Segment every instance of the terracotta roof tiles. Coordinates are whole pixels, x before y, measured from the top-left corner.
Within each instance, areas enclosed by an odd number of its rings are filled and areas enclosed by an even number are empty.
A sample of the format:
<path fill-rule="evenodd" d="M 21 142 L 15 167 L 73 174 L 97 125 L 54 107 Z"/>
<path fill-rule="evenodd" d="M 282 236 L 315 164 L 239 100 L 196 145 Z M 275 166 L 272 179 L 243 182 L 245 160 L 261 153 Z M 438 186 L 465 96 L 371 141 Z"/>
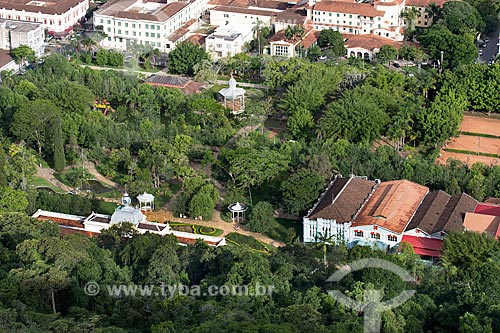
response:
<path fill-rule="evenodd" d="M 314 9 L 316 11 L 318 11 L 353 14 L 371 17 L 384 17 L 384 11 L 380 11 L 376 9 L 372 5 L 363 3 L 348 2 L 340 1 L 322 1 L 315 4 Z"/>
<path fill-rule="evenodd" d="M 404 230 L 424 198 L 428 191 L 427 187 L 405 180 L 397 180 L 381 183 L 359 213 L 352 225 L 352 226 L 375 225 L 382 227 L 393 232 L 401 234 Z"/>
<path fill-rule="evenodd" d="M 24 10 L 27 12 L 31 12 L 36 13 L 40 12 L 46 14 L 63 14 L 70 10 L 71 8 L 76 7 L 79 3 L 84 2 L 89 0 L 46 0 L 40 1 L 46 4 L 41 6 L 34 5 L 32 0 L 0 0 L 0 8 L 10 9 L 14 9 L 20 11 Z"/>

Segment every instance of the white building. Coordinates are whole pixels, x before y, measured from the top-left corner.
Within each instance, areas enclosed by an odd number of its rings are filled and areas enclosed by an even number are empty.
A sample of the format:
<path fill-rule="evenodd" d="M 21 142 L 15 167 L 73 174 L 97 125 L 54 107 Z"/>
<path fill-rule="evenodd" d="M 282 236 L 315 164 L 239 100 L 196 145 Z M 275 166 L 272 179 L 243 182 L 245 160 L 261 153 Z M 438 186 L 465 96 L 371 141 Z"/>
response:
<path fill-rule="evenodd" d="M 212 246 L 222 246 L 226 244 L 225 238 L 199 234 L 177 231 L 171 229 L 168 223 L 164 224 L 147 221 L 145 215 L 138 209 L 131 206 L 131 199 L 126 193 L 121 200 L 121 205 L 116 208 L 115 212 L 111 216 L 102 214 L 93 213 L 86 217 L 41 210 L 38 210 L 31 216 L 40 220 L 49 220 L 58 224 L 62 234 L 73 233 L 81 233 L 90 236 L 94 236 L 109 228 L 113 225 L 127 222 L 131 223 L 137 232 L 143 234 L 148 232 L 158 234 L 162 236 L 173 234 L 178 240 L 180 244 L 194 244 L 197 240 L 201 240 Z"/>
<path fill-rule="evenodd" d="M 371 34 L 399 41 L 404 39 L 403 32 L 404 23 L 401 17 L 401 13 L 404 8 L 404 0 L 376 0 L 371 3 L 365 2 L 327 0 L 318 2 L 314 6 L 312 12 L 312 18 L 314 27 L 318 30 L 331 29 L 338 31 L 343 34 Z"/>
<path fill-rule="evenodd" d="M 239 26 L 221 26 L 216 29 L 214 33 L 206 37 L 205 42 L 205 48 L 207 53 L 210 54 L 213 60 L 218 60 L 218 59 L 234 55 L 245 51 L 247 43 L 250 43 L 253 38 L 253 34 L 252 27 L 247 25 L 243 25 Z"/>
<path fill-rule="evenodd" d="M 175 47 L 176 43 L 185 39 L 181 36 L 177 36 L 179 28 L 183 27 L 188 21 L 199 18 L 207 6 L 207 0 L 175 1 L 164 2 L 139 0 L 110 0 L 94 13 L 94 26 L 102 26 L 103 31 L 108 37 L 100 42 L 103 47 L 122 50 L 126 50 L 128 45 L 133 44 L 143 45 L 158 49 L 162 52 L 168 52 Z M 175 35 L 174 41 L 170 40 L 171 34 Z"/>
<path fill-rule="evenodd" d="M 48 33 L 60 34 L 71 31 L 74 25 L 78 23 L 81 18 L 84 17 L 89 7 L 89 0 L 0 0 L 0 18 L 12 20 L 26 21 L 40 23 L 43 25 L 43 29 L 47 29 Z"/>
<path fill-rule="evenodd" d="M 376 189 L 379 185 L 379 181 L 370 181 L 363 177 L 352 176 L 347 178 L 339 176 L 335 178 L 330 184 L 318 201 L 303 219 L 303 232 L 304 242 L 317 242 L 322 238 L 332 237 L 335 241 L 342 242 L 346 242 L 349 238 L 349 232 L 353 221 L 370 196 Z"/>
<path fill-rule="evenodd" d="M 35 55 L 38 57 L 44 54 L 44 32 L 42 24 L 38 23 L 0 19 L 0 49 L 11 50 L 23 45 L 28 46 L 35 51 Z"/>

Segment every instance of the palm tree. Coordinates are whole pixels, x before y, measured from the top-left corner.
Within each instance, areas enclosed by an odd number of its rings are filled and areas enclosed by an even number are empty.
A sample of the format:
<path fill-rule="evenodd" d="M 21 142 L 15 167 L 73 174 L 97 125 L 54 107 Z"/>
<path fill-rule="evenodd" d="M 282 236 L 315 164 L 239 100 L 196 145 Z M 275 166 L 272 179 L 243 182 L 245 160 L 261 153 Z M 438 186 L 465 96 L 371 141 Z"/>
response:
<path fill-rule="evenodd" d="M 318 241 L 316 244 L 317 247 L 321 248 L 323 255 L 323 263 L 324 267 L 328 267 L 328 264 L 326 256 L 328 250 L 328 246 L 335 245 L 335 235 L 329 235 L 328 232 L 324 232 L 326 233 L 318 233 L 317 239 Z"/>
<path fill-rule="evenodd" d="M 261 52 L 261 29 L 263 21 L 257 18 L 256 22 L 255 22 L 253 27 L 252 30 L 256 39 L 257 39 L 258 47 L 258 53 L 260 56 Z"/>

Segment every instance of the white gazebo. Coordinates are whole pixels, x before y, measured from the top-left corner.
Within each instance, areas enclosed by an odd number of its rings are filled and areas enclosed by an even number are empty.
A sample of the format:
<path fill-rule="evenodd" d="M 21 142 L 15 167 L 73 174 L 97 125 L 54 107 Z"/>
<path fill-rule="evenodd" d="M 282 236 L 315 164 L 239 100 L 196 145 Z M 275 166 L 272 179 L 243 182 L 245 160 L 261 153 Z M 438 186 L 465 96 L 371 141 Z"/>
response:
<path fill-rule="evenodd" d="M 144 193 L 137 196 L 137 198 L 139 202 L 139 209 L 142 211 L 150 211 L 154 210 L 154 195 L 144 192 Z"/>
<path fill-rule="evenodd" d="M 232 221 L 238 223 L 245 220 L 245 212 L 248 208 L 245 204 L 237 202 L 232 204 L 231 204 L 227 207 L 232 214 Z"/>
<path fill-rule="evenodd" d="M 235 79 L 231 76 L 229 82 L 229 87 L 220 90 L 219 94 L 221 101 L 225 107 L 231 109 L 233 114 L 238 114 L 244 111 L 245 107 L 245 90 L 237 87 L 237 83 Z"/>

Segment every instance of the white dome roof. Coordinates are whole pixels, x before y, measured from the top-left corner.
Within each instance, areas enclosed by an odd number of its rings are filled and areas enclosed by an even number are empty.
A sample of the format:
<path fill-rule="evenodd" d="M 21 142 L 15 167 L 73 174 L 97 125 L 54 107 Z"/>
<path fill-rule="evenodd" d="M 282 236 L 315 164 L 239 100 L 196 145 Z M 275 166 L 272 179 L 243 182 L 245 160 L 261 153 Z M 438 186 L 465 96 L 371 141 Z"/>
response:
<path fill-rule="evenodd" d="M 144 193 L 137 196 L 138 201 L 143 202 L 150 202 L 154 201 L 155 196 L 146 192 L 144 192 Z"/>
<path fill-rule="evenodd" d="M 230 87 L 219 90 L 221 91 L 218 92 L 223 96 L 231 100 L 241 96 L 245 94 L 245 89 L 239 88 L 237 87 L 237 83 L 235 79 L 231 76 L 231 77 L 228 83 Z"/>
<path fill-rule="evenodd" d="M 247 210 L 247 206 L 238 202 L 237 202 L 228 206 L 228 209 L 232 212 L 243 212 Z"/>

